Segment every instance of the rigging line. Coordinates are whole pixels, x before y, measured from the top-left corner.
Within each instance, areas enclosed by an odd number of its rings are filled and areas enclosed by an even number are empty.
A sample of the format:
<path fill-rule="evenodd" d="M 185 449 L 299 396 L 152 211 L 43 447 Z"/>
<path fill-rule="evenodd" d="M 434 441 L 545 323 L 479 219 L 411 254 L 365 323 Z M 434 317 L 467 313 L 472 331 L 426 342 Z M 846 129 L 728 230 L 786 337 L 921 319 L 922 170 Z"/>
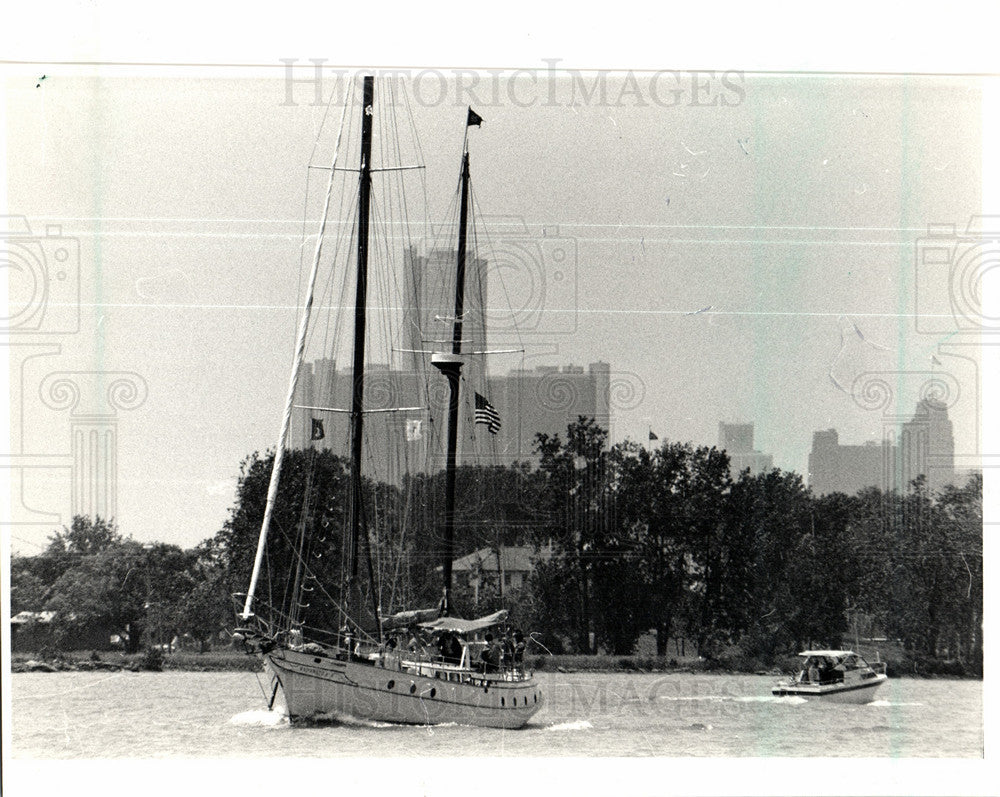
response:
<path fill-rule="evenodd" d="M 344 610 L 341 605 L 327 590 L 324 586 L 322 581 L 310 566 L 307 557 L 302 556 L 296 552 L 295 556 L 303 568 L 303 572 L 309 575 L 316 584 L 323 596 L 327 598 L 336 609 Z M 286 534 L 284 535 L 287 543 L 292 544 Z M 283 610 L 281 613 L 287 615 Z"/>
<path fill-rule="evenodd" d="M 343 190 L 341 200 L 341 210 L 350 214 L 343 217 L 351 219 L 348 235 L 344 235 L 343 230 L 338 234 L 334 258 L 329 269 L 329 294 L 331 301 L 326 310 L 326 320 L 322 345 L 322 353 L 336 362 L 338 352 L 333 347 L 332 341 L 341 341 L 347 314 L 339 309 L 348 306 L 351 283 L 351 257 L 356 239 L 358 220 L 358 198 L 356 192 Z M 334 292 L 340 286 L 336 306 L 332 302 Z M 319 387 L 325 391 L 331 391 L 333 384 L 324 384 Z"/>
<path fill-rule="evenodd" d="M 301 268 L 304 256 L 305 245 L 309 238 L 306 231 L 309 220 L 309 205 L 310 187 L 312 180 L 312 172 L 307 168 L 306 179 L 306 193 L 303 201 L 304 205 L 302 224 L 302 243 L 300 247 L 300 269 L 299 284 L 297 288 L 297 297 L 301 288 Z M 356 87 L 351 81 L 345 101 L 345 109 L 342 113 L 340 126 L 335 144 L 335 152 L 339 151 L 342 134 L 346 123 L 348 134 L 348 142 L 351 122 L 350 117 L 345 120 L 346 109 L 350 104 Z M 327 123 L 327 119 L 335 97 L 332 96 L 326 106 L 320 126 L 314 139 L 308 163 L 312 163 L 320 144 L 320 140 Z M 343 214 L 341 206 L 337 219 L 338 229 L 342 224 Z M 343 192 L 338 192 L 340 197 L 340 203 L 343 204 Z M 336 262 L 337 252 L 335 247 L 333 261 Z M 331 174 L 331 184 L 333 179 Z"/>
<path fill-rule="evenodd" d="M 305 252 L 304 248 L 307 240 L 307 233 L 310 184 L 311 184 L 311 171 L 307 167 L 306 172 L 306 188 L 303 200 L 303 216 L 301 222 L 301 239 L 299 265 L 299 271 L 296 296 L 300 295 Z M 315 134 L 307 164 L 311 165 L 316 155 L 323 133 L 327 126 L 328 117 L 333 104 L 334 97 L 331 93 L 330 99 L 326 105 L 318 128 Z M 296 314 L 296 323 L 300 320 Z"/>
<path fill-rule="evenodd" d="M 524 349 L 524 342 L 517 324 L 509 292 L 501 271 L 497 268 L 496 273 L 507 304 L 507 307 L 512 325 L 514 329 L 518 346 Z M 488 226 L 483 228 L 483 236 L 485 240 L 487 255 L 490 258 L 495 258 L 495 249 Z M 478 197 L 474 190 L 472 193 L 472 200 L 477 216 L 480 215 Z"/>
<path fill-rule="evenodd" d="M 405 211 L 406 196 L 404 175 L 399 171 L 393 177 L 393 190 L 387 190 L 386 194 L 389 219 L 395 223 L 397 211 L 401 229 L 401 240 L 398 247 L 399 252 L 390 252 L 387 262 L 392 263 L 399 258 L 405 269 L 408 240 L 407 215 Z M 389 143 L 398 162 L 402 163 L 401 143 L 396 115 L 390 114 L 391 133 Z M 399 288 L 398 274 L 396 269 L 391 268 L 386 270 L 387 298 L 401 295 Z M 387 344 L 391 347 L 395 335 L 387 323 Z M 402 307 L 404 302 L 393 302 Z M 402 330 L 402 322 L 398 327 Z"/>
<path fill-rule="evenodd" d="M 335 240 L 334 249 L 330 261 L 331 265 L 327 272 L 322 298 L 324 311 L 323 333 L 320 348 L 321 355 L 325 356 L 331 353 L 329 349 L 331 328 L 330 323 L 333 310 L 333 294 L 337 280 L 336 266 L 343 254 L 344 237 L 339 230 Z M 320 326 L 318 322 L 313 328 L 313 337 L 315 336 L 316 328 Z M 340 298 L 341 307 L 345 298 L 342 292 Z"/>
<path fill-rule="evenodd" d="M 332 178 L 328 185 L 324 203 L 323 220 L 318 237 L 313 264 L 310 271 L 309 284 L 306 301 L 297 338 L 295 357 L 289 382 L 288 395 L 277 442 L 260 534 L 249 587 L 243 612 L 244 617 L 249 617 L 261 563 L 266 545 L 268 530 L 276 499 L 282 461 L 291 419 L 291 406 L 297 386 L 300 367 L 304 351 L 308 329 L 308 324 L 313 298 L 313 292 L 322 250 L 322 239 L 329 209 L 333 183 Z M 338 145 L 332 158 L 335 165 L 340 142 L 338 133 Z M 346 105 L 343 114 L 346 116 Z"/>
<path fill-rule="evenodd" d="M 421 164 L 427 164 L 423 153 L 413 114 L 413 110 L 406 91 L 398 92 L 402 99 L 402 106 L 405 112 L 405 117 L 410 129 L 410 139 L 414 145 L 417 162 Z M 428 240 L 429 210 L 429 204 L 426 171 L 420 171 L 420 183 L 422 188 L 424 209 L 422 223 L 423 230 L 422 235 L 424 241 Z"/>

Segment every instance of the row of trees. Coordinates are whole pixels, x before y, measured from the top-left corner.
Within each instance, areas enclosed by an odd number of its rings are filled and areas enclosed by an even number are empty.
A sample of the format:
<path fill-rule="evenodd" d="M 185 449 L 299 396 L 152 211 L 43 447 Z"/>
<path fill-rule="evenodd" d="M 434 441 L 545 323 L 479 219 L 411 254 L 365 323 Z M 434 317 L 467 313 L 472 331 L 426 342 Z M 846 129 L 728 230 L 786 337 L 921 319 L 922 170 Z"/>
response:
<path fill-rule="evenodd" d="M 532 577 L 521 591 L 480 589 L 474 606 L 472 592 L 456 584 L 456 604 L 468 615 L 507 607 L 518 625 L 537 632 L 550 650 L 631 654 L 639 637 L 652 629 L 661 655 L 673 636 L 694 641 L 702 655 L 713 657 L 734 646 L 763 660 L 812 643 L 835 645 L 843 638 L 880 635 L 896 639 L 916 655 L 957 658 L 978 668 L 982 654 L 982 477 L 932 496 L 919 478 L 905 495 L 871 488 L 854 495 L 813 496 L 797 474 L 776 470 L 732 479 L 725 451 L 669 442 L 651 451 L 630 441 L 609 447 L 604 429 L 582 417 L 561 435 L 537 436 L 538 467 L 462 467 L 457 478 L 456 557 L 483 547 L 529 545 L 539 552 Z M 183 633 L 203 643 L 233 622 L 231 595 L 246 590 L 274 456 L 254 454 L 242 462 L 236 500 L 223 529 L 192 551 L 165 544 L 139 545 L 103 520 L 74 519 L 39 557 L 14 557 L 11 584 L 12 610 L 50 608 L 76 623 L 99 621 L 115 629 L 131 647 Z M 339 591 L 347 575 L 343 534 L 349 488 L 345 462 L 328 451 L 291 451 L 287 458 L 259 590 L 260 602 L 293 612 L 308 626 L 334 629 L 340 621 Z M 372 575 L 365 600 L 385 613 L 434 605 L 440 596 L 442 474 L 417 474 L 396 485 L 367 482 L 364 487 Z M 297 569 L 308 599 L 294 606 L 292 592 Z"/>
<path fill-rule="evenodd" d="M 12 617 L 22 611 L 55 611 L 51 642 L 57 647 L 70 646 L 83 629 L 101 629 L 106 643 L 112 634 L 120 638 L 125 651 L 134 652 L 151 645 L 168 644 L 176 637 L 187 637 L 203 649 L 231 623 L 232 612 L 214 549 L 206 544 L 190 550 L 162 543 L 144 545 L 122 536 L 111 521 L 77 516 L 67 528 L 54 533 L 47 548 L 39 556 L 13 556 L 11 563 L 10 597 Z"/>
<path fill-rule="evenodd" d="M 979 668 L 982 655 L 982 478 L 977 473 L 962 487 L 948 487 L 933 497 L 920 477 L 905 495 L 869 488 L 855 495 L 813 496 L 797 474 L 777 470 L 731 479 L 726 454 L 716 449 L 669 442 L 651 451 L 629 442 L 606 448 L 604 431 L 584 419 L 570 427 L 566 439 L 540 437 L 540 474 L 552 522 L 546 531 L 556 543 L 558 555 L 538 568 L 534 581 L 541 625 L 553 633 L 560 627 L 574 629 L 570 644 L 578 651 L 592 650 L 591 635 L 605 648 L 616 653 L 630 653 L 639 635 L 654 628 L 660 654 L 673 634 L 693 639 L 709 657 L 732 645 L 763 659 L 811 644 L 839 645 L 843 639 L 876 634 L 899 640 L 912 654 L 955 657 Z"/>

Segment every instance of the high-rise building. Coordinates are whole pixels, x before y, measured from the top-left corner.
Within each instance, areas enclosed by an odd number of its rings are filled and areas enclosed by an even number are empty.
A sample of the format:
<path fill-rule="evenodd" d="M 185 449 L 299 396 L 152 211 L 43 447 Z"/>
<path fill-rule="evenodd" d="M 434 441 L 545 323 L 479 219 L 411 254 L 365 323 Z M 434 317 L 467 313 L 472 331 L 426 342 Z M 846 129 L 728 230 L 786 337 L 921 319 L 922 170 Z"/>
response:
<path fill-rule="evenodd" d="M 404 302 L 402 324 L 402 347 L 415 356 L 406 363 L 419 371 L 421 351 L 450 351 L 454 328 L 455 295 L 457 270 L 455 251 L 443 249 L 432 249 L 428 255 L 419 255 L 412 247 L 408 250 L 404 272 Z M 462 370 L 466 380 L 470 381 L 470 370 L 482 371 L 481 356 L 472 354 L 486 350 L 487 260 L 471 257 L 466 260 L 466 273 L 462 319 L 462 353 L 468 355 Z"/>
<path fill-rule="evenodd" d="M 895 465 L 895 448 L 887 441 L 880 442 L 869 441 L 861 445 L 841 445 L 836 429 L 814 432 L 812 448 L 808 462 L 808 482 L 814 493 L 819 495 L 837 492 L 853 494 L 867 487 L 877 487 L 884 489 L 891 483 Z"/>
<path fill-rule="evenodd" d="M 594 362 L 585 369 L 581 366 L 539 366 L 533 369 L 516 369 L 504 376 L 489 378 L 490 398 L 504 421 L 495 441 L 495 461 L 505 464 L 517 461 L 532 461 L 536 459 L 534 450 L 536 434 L 558 434 L 565 440 L 567 427 L 581 416 L 593 418 L 601 428 L 610 430 L 610 365 L 604 362 Z"/>
<path fill-rule="evenodd" d="M 954 456 L 954 444 L 952 423 L 948 418 L 946 404 L 929 397 L 918 402 L 913 418 L 902 425 L 899 442 L 899 469 L 903 486 L 907 487 L 913 480 L 922 475 L 926 478 L 928 490 L 932 493 L 955 481 Z"/>
<path fill-rule="evenodd" d="M 718 448 L 726 451 L 730 460 L 730 472 L 733 478 L 737 478 L 739 474 L 748 469 L 753 476 L 769 471 L 773 466 L 773 456 L 754 449 L 754 423 L 737 423 L 731 424 L 720 421 Z"/>
<path fill-rule="evenodd" d="M 486 260 L 470 257 L 466 263 L 465 297 L 462 315 L 462 392 L 458 432 L 460 464 L 504 464 L 535 459 L 534 445 L 536 433 L 565 435 L 567 426 L 581 415 L 594 418 L 603 429 L 610 428 L 610 365 L 602 362 L 592 363 L 586 371 L 582 366 L 542 366 L 533 370 L 517 369 L 504 376 L 486 378 L 487 325 Z M 365 406 L 367 411 L 404 407 L 422 407 L 423 411 L 374 413 L 365 419 L 365 468 L 372 476 L 392 477 L 387 472 L 402 465 L 389 449 L 389 440 L 405 439 L 406 468 L 435 470 L 444 466 L 445 427 L 449 395 L 446 378 L 430 367 L 430 351 L 450 352 L 454 326 L 456 267 L 455 252 L 436 248 L 422 256 L 411 247 L 406 254 L 401 333 L 395 338 L 399 367 L 370 366 L 366 373 Z M 333 359 L 320 359 L 303 365 L 295 402 L 290 443 L 293 448 L 310 445 L 314 418 L 324 422 L 324 439 L 313 444 L 344 451 L 349 438 L 349 413 L 300 409 L 304 407 L 351 408 L 352 369 L 338 369 Z M 501 416 L 501 428 L 492 436 L 484 425 L 474 424 L 475 393 L 483 395 Z"/>
<path fill-rule="evenodd" d="M 836 429 L 815 432 L 809 460 L 809 485 L 817 495 L 835 492 L 853 494 L 866 487 L 907 491 L 913 480 L 922 475 L 926 478 L 928 488 L 932 493 L 955 481 L 953 433 L 946 406 L 933 398 L 919 401 L 912 419 L 903 423 L 899 431 L 897 446 L 889 438 L 880 442 L 869 441 L 861 445 L 840 445 Z"/>

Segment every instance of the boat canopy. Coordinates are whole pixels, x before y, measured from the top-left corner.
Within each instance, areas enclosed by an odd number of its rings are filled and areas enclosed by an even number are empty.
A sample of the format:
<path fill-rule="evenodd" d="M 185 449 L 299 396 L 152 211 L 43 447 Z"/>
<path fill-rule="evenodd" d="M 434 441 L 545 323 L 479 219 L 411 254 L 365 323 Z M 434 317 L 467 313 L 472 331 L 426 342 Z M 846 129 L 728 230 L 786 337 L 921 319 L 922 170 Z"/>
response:
<path fill-rule="evenodd" d="M 408 610 L 400 612 L 380 618 L 383 631 L 390 631 L 395 629 L 408 627 L 420 624 L 433 619 L 439 614 L 439 609 L 435 608 Z"/>
<path fill-rule="evenodd" d="M 507 610 L 501 610 L 490 615 L 477 619 L 472 620 L 450 617 L 443 617 L 427 622 L 420 623 L 420 627 L 432 631 L 448 631 L 460 633 L 468 633 L 498 625 L 504 621 L 508 614 Z"/>

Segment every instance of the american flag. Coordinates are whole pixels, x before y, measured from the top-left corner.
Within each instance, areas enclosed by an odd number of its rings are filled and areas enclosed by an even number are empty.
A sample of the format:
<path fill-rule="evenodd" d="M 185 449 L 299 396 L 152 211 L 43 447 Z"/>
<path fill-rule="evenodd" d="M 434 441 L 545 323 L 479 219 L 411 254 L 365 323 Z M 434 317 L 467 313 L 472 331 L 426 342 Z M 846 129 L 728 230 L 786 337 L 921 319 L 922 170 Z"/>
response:
<path fill-rule="evenodd" d="M 486 424 L 489 432 L 495 436 L 501 427 L 501 421 L 499 413 L 488 400 L 477 392 L 475 394 L 475 424 Z"/>

